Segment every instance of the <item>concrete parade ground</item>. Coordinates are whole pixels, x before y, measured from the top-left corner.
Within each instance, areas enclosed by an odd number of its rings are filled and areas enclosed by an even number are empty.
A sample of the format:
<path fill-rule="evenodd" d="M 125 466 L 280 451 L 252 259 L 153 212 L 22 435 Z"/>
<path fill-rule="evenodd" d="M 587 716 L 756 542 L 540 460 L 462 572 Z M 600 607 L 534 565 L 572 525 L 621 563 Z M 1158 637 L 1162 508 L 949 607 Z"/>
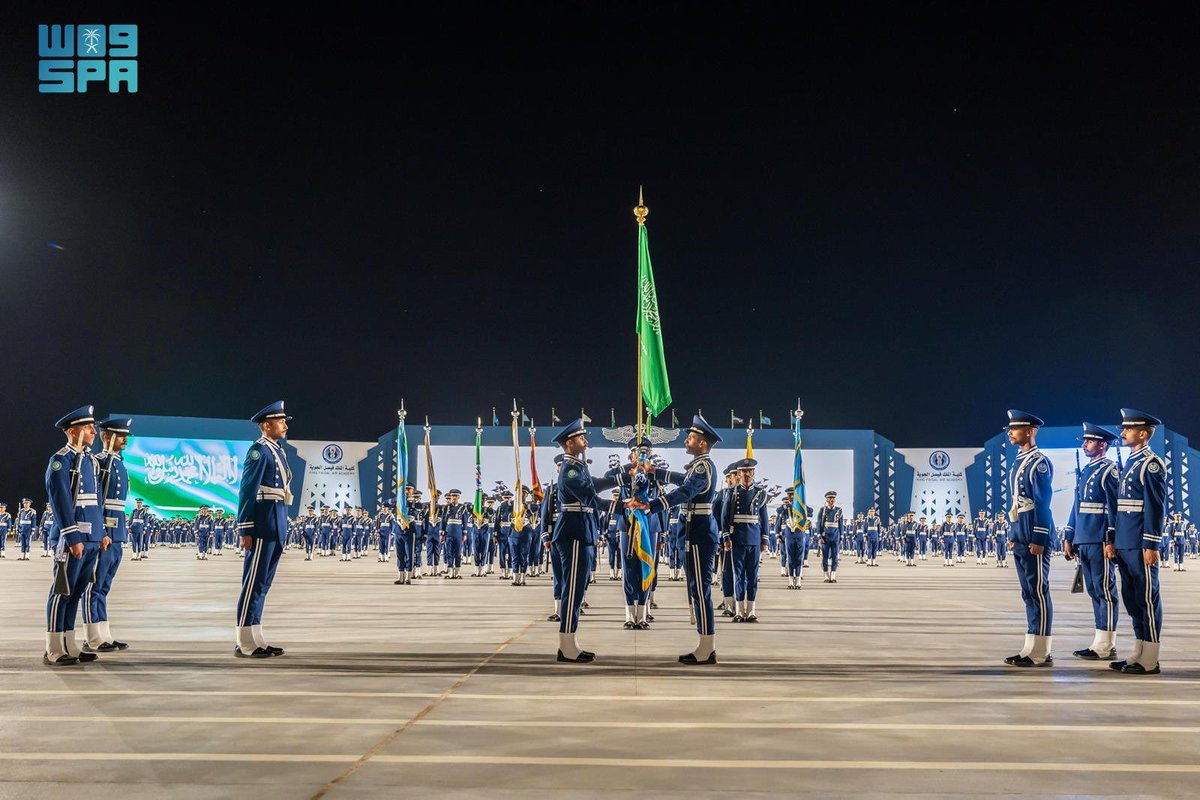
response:
<path fill-rule="evenodd" d="M 593 665 L 555 663 L 558 624 L 545 621 L 552 602 L 548 576 L 516 588 L 494 576 L 450 581 L 432 577 L 395 587 L 395 564 L 285 555 L 265 609 L 264 631 L 287 655 L 261 660 L 233 658 L 234 610 L 241 572 L 235 553 L 196 562 L 191 551 L 154 548 L 148 561 L 122 563 L 109 602 L 112 632 L 131 647 L 92 664 L 53 669 L 41 665 L 50 558 L 18 562 L 12 547 L 0 565 L 0 603 L 6 623 L 0 643 L 0 798 L 85 796 L 95 798 L 529 797 L 542 792 L 573 799 L 649 792 L 652 797 L 803 795 L 826 797 L 1195 797 L 1200 783 L 1200 561 L 1187 561 L 1189 573 L 1161 572 L 1165 608 L 1161 676 L 1134 678 L 1070 656 L 1093 640 L 1092 612 L 1086 596 L 1068 594 L 1074 566 L 1056 558 L 1052 578 L 1055 666 L 1020 670 L 1002 662 L 1022 645 L 1025 625 L 1015 570 L 931 560 L 906 569 L 885 553 L 876 569 L 844 561 L 836 584 L 823 584 L 814 553 L 801 591 L 786 590 L 776 560 L 765 560 L 755 625 L 718 619 L 717 666 L 682 666 L 675 658 L 695 645 L 682 582 L 660 581 L 651 630 L 626 631 L 620 587 L 602 571 L 588 593 L 578 641 L 598 656 Z M 1117 651 L 1126 654 L 1132 638 L 1123 610 Z"/>

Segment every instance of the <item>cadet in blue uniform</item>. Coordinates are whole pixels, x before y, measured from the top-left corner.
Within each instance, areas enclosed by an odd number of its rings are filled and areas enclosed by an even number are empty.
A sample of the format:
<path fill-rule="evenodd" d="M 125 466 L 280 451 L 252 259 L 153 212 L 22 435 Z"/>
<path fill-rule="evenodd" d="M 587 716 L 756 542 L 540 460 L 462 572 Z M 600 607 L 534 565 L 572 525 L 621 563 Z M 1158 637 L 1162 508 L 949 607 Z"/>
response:
<path fill-rule="evenodd" d="M 836 583 L 841 534 L 844 530 L 844 520 L 842 508 L 835 506 L 837 492 L 831 490 L 824 494 L 826 503 L 818 512 L 815 529 L 820 539 L 822 563 L 825 583 Z"/>
<path fill-rule="evenodd" d="M 408 514 L 407 525 L 398 518 L 394 539 L 398 577 L 393 584 L 400 585 L 411 585 L 414 568 L 414 556 L 420 540 L 425 511 L 424 506 L 419 499 L 420 492 L 410 485 L 405 488 Z"/>
<path fill-rule="evenodd" d="M 16 523 L 17 533 L 17 541 L 20 552 L 18 559 L 28 561 L 31 542 L 37 526 L 37 516 L 36 511 L 32 509 L 32 501 L 28 498 L 23 498 L 19 509 Z"/>
<path fill-rule="evenodd" d="M 976 564 L 986 565 L 990 535 L 990 524 L 984 511 L 980 509 L 977 519 L 971 522 L 968 528 L 974 539 Z"/>
<path fill-rule="evenodd" d="M 609 581 L 616 581 L 622 579 L 619 541 L 622 527 L 625 523 L 620 493 L 620 489 L 614 490 L 607 506 L 601 516 L 601 527 L 600 544 L 605 547 L 609 566 Z"/>
<path fill-rule="evenodd" d="M 1064 554 L 1068 561 L 1078 557 L 1085 588 L 1093 606 L 1095 629 L 1093 641 L 1087 648 L 1074 651 L 1073 656 L 1083 659 L 1112 661 L 1116 659 L 1115 640 L 1118 617 L 1116 578 L 1113 561 L 1105 557 L 1105 546 L 1113 543 L 1119 485 L 1117 465 L 1106 457 L 1108 448 L 1118 438 L 1116 434 L 1102 427 L 1084 422 L 1081 440 L 1084 453 L 1091 459 L 1078 473 L 1074 501 L 1068 522 L 1064 530 Z"/>
<path fill-rule="evenodd" d="M 1168 552 L 1174 556 L 1173 571 L 1187 571 L 1183 565 L 1185 557 L 1187 542 L 1187 526 L 1180 512 L 1174 512 L 1172 520 L 1167 525 L 1164 538 L 1170 540 L 1170 548 Z M 23 553 L 28 550 L 27 546 Z"/>
<path fill-rule="evenodd" d="M 754 459 L 746 458 L 735 463 L 735 483 L 724 508 L 724 521 L 719 526 L 724 532 L 722 544 L 732 563 L 735 577 L 734 600 L 736 606 L 733 622 L 757 623 L 756 600 L 762 554 L 766 552 L 769 525 L 766 507 L 768 498 L 766 491 L 754 483 L 754 471 L 758 462 Z"/>
<path fill-rule="evenodd" d="M 457 489 L 451 489 L 447 494 L 447 504 L 442 511 L 439 537 L 444 544 L 446 575 L 446 579 L 461 579 L 460 571 L 464 541 L 467 535 L 467 524 L 471 514 L 471 508 L 465 504 L 460 503 L 461 491 Z"/>
<path fill-rule="evenodd" d="M 1009 535 L 1011 527 L 1005 514 L 997 512 L 992 529 L 995 542 L 995 550 L 997 558 L 997 568 L 1009 568 L 1009 562 L 1007 557 L 1009 552 Z"/>
<path fill-rule="evenodd" d="M 39 526 L 39 533 L 42 543 L 43 552 L 41 557 L 50 557 L 50 543 L 51 533 L 55 523 L 53 510 L 48 502 L 47 507 L 43 512 Z"/>
<path fill-rule="evenodd" d="M 388 562 L 391 542 L 398 527 L 396 518 L 392 510 L 393 506 L 391 499 L 385 499 L 378 508 L 375 523 L 378 534 L 378 561 L 384 563 Z"/>
<path fill-rule="evenodd" d="M 1050 543 L 1050 533 L 1054 528 L 1050 505 L 1052 497 L 1053 468 L 1049 460 L 1036 446 L 1036 433 L 1044 423 L 1037 416 L 1016 410 L 1008 410 L 1008 441 L 1020 449 L 1012 464 L 1008 478 L 1011 503 L 1008 516 L 1011 523 L 1010 545 L 1020 584 L 1027 615 L 1027 629 L 1024 646 L 1018 653 L 1005 659 L 1006 664 L 1021 667 L 1051 666 L 1053 662 L 1051 653 L 1053 610 L 1049 585 L 1050 555 L 1047 551 Z"/>
<path fill-rule="evenodd" d="M 7 510 L 7 504 L 0 501 L 0 559 L 5 558 L 5 551 L 8 537 L 12 530 L 13 524 L 13 519 L 11 515 Z"/>
<path fill-rule="evenodd" d="M 722 440 L 718 433 L 699 415 L 695 415 L 684 444 L 686 452 L 693 457 L 682 474 L 659 468 L 655 473 L 659 483 L 677 485 L 671 491 L 663 493 L 650 505 L 631 499 L 628 506 L 658 513 L 681 505 L 688 546 L 685 568 L 690 603 L 695 616 L 699 640 L 696 650 L 679 656 L 679 662 L 685 664 L 716 664 L 715 633 L 715 618 L 710 588 L 718 539 L 718 530 L 712 506 L 717 487 L 716 471 L 710 455 L 711 448 Z M 650 470 L 650 465 L 641 465 L 642 469 Z"/>
<path fill-rule="evenodd" d="M 331 553 L 330 546 L 331 541 L 337 522 L 336 518 L 331 507 L 327 506 L 322 508 L 318 525 L 318 556 L 326 556 Z"/>
<path fill-rule="evenodd" d="M 147 517 L 149 512 L 141 498 L 136 498 L 135 507 L 128 516 L 128 522 L 129 534 L 133 552 L 132 560 L 142 560 L 148 547 L 147 538 Z"/>
<path fill-rule="evenodd" d="M 882 524 L 876 510 L 873 506 L 868 510 L 864 523 L 864 527 L 866 540 L 865 544 L 866 564 L 870 566 L 878 566 L 877 559 L 879 548 Z"/>
<path fill-rule="evenodd" d="M 605 476 L 618 481 L 618 489 L 609 508 L 609 516 L 618 518 L 618 538 L 610 539 L 609 546 L 619 550 L 625 606 L 625 629 L 649 629 L 649 588 L 643 588 L 641 563 L 632 536 L 631 518 L 626 513 L 625 502 L 643 491 L 651 502 L 659 495 L 659 487 L 652 473 L 638 472 L 635 467 L 650 460 L 651 443 L 646 438 L 639 442 L 635 437 L 627 443 L 629 459 L 627 464 L 609 470 Z M 652 548 L 660 531 L 660 517 L 656 514 L 646 514 Z M 629 469 L 636 469 L 633 477 L 628 473 Z"/>
<path fill-rule="evenodd" d="M 199 513 L 192 523 L 196 538 L 197 547 L 196 560 L 207 560 L 214 528 L 214 520 L 210 512 L 210 506 L 201 504 Z"/>
<path fill-rule="evenodd" d="M 804 564 L 804 554 L 809 533 L 806 527 L 799 525 L 792 511 L 794 499 L 794 491 L 790 488 L 785 494 L 785 501 L 777 513 L 776 522 L 777 536 L 780 540 L 781 548 L 781 563 L 786 566 L 789 582 L 788 589 L 802 589 L 802 575 Z"/>
<path fill-rule="evenodd" d="M 223 508 L 216 508 L 214 511 L 214 526 L 213 551 L 216 556 L 222 556 L 224 547 L 226 543 L 230 538 L 229 534 L 231 530 L 236 529 L 229 524 L 234 521 L 224 516 L 225 512 Z"/>
<path fill-rule="evenodd" d="M 338 518 L 336 525 L 340 547 L 340 562 L 350 561 L 354 537 L 355 518 L 353 508 L 347 505 Z"/>
<path fill-rule="evenodd" d="M 543 545 L 549 552 L 553 592 L 553 609 L 546 621 L 560 622 L 559 608 L 563 592 L 564 574 L 551 542 L 554 528 L 558 515 L 558 494 L 556 489 L 564 454 L 555 454 L 553 461 L 555 469 L 555 482 L 550 485 L 541 508 L 541 525 Z"/>
<path fill-rule="evenodd" d="M 48 666 L 65 666 L 96 661 L 96 654 L 82 652 L 76 643 L 74 625 L 78 606 L 93 575 L 100 548 L 108 546 L 98 492 L 96 459 L 88 450 L 96 435 L 93 406 L 84 406 L 61 418 L 55 425 L 66 434 L 67 446 L 57 451 L 49 460 L 44 482 L 56 522 L 51 532 L 51 543 L 55 550 L 55 579 L 47 602 L 47 641 L 43 661 Z"/>
<path fill-rule="evenodd" d="M 719 606 L 724 617 L 734 617 L 734 595 L 735 583 L 732 559 L 727 557 L 723 547 L 719 547 L 716 556 L 716 575 L 714 575 L 714 585 L 719 579 L 722 591 L 722 601 Z M 723 537 L 728 533 L 721 526 L 725 516 L 724 510 L 733 491 L 735 478 L 735 464 L 731 463 L 723 469 L 724 485 L 717 493 L 713 501 L 713 517 L 718 527 L 718 536 Z"/>
<path fill-rule="evenodd" d="M 852 523 L 853 529 L 853 544 L 856 556 L 856 563 L 861 564 L 867 563 L 866 554 L 866 533 L 865 518 L 863 513 L 859 511 Z"/>
<path fill-rule="evenodd" d="M 556 487 L 558 514 L 550 541 L 563 571 L 562 596 L 558 613 L 560 618 L 559 645 L 556 658 L 562 662 L 590 663 L 596 655 L 580 648 L 576 640 L 579 618 L 584 592 L 588 584 L 597 537 L 597 510 L 599 506 L 598 491 L 616 486 L 614 480 L 604 478 L 592 479 L 585 456 L 588 444 L 587 435 L 582 419 L 577 419 L 564 427 L 553 439 L 565 451 Z"/>
<path fill-rule="evenodd" d="M 126 509 L 129 481 L 121 454 L 127 445 L 132 423 L 130 419 L 107 418 L 97 424 L 104 450 L 97 456 L 98 493 L 102 501 L 105 535 L 110 543 L 98 553 L 93 579 L 85 591 L 84 604 L 86 642 L 90 648 L 103 652 L 126 649 L 129 645 L 114 638 L 108 624 L 107 599 L 122 558 L 124 545 L 128 540 Z"/>
<path fill-rule="evenodd" d="M 947 513 L 940 529 L 944 559 L 944 566 L 953 566 L 957 561 L 955 554 L 956 534 L 956 528 L 952 513 Z"/>
<path fill-rule="evenodd" d="M 1143 675 L 1160 673 L 1159 659 L 1160 635 L 1163 614 L 1159 583 L 1159 548 L 1165 519 L 1166 470 L 1164 461 L 1150 450 L 1149 442 L 1161 421 L 1154 416 L 1123 407 L 1121 429 L 1122 444 L 1133 449 L 1121 473 L 1113 544 L 1106 547 L 1106 555 L 1115 561 L 1121 577 L 1121 598 L 1132 623 L 1135 640 L 1132 654 L 1125 660 L 1111 662 L 1110 667 L 1125 674 Z"/>
<path fill-rule="evenodd" d="M 305 560 L 311 561 L 316 544 L 320 522 L 315 513 L 315 506 L 309 505 L 306 509 L 306 515 L 300 519 L 300 530 L 306 555 Z"/>
<path fill-rule="evenodd" d="M 492 541 L 495 516 L 494 499 L 489 496 L 484 498 L 483 517 L 474 523 L 473 544 L 473 555 L 475 568 L 474 577 L 483 577 L 486 570 L 490 570 L 493 556 Z"/>
<path fill-rule="evenodd" d="M 251 418 L 258 424 L 262 435 L 251 445 L 245 459 L 239 494 L 237 522 L 241 545 L 246 552 L 243 563 L 243 577 L 236 609 L 236 644 L 234 652 L 237 657 L 266 658 L 283 655 L 284 649 L 268 645 L 261 624 L 266 598 L 272 583 L 287 533 L 288 511 L 292 498 L 290 487 L 292 473 L 281 442 L 287 433 L 289 420 L 281 400 L 262 409 Z"/>

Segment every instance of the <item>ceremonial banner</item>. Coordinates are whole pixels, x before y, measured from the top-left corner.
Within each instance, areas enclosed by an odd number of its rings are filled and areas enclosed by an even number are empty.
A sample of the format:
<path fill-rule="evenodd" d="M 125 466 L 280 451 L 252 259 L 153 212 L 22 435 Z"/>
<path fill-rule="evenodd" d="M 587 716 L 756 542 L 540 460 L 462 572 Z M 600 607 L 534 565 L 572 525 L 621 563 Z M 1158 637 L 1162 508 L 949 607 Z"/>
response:
<path fill-rule="evenodd" d="M 794 449 L 792 486 L 794 494 L 791 509 L 791 516 L 790 523 L 793 530 L 807 530 L 810 523 L 805 494 L 805 482 L 803 465 L 802 446 L 801 415 L 798 411 L 794 416 Z"/>
<path fill-rule="evenodd" d="M 410 525 L 408 516 L 409 512 L 407 501 L 408 475 L 408 464 L 409 456 L 403 414 L 399 422 L 397 432 L 396 463 L 396 498 L 395 503 L 396 515 L 403 529 L 408 529 Z"/>
<path fill-rule="evenodd" d="M 648 247 L 647 231 L 644 224 L 638 224 L 638 289 L 639 297 L 636 327 L 639 343 L 639 359 L 640 381 L 642 396 L 651 415 L 656 416 L 666 409 L 672 401 L 667 372 L 654 277 Z"/>

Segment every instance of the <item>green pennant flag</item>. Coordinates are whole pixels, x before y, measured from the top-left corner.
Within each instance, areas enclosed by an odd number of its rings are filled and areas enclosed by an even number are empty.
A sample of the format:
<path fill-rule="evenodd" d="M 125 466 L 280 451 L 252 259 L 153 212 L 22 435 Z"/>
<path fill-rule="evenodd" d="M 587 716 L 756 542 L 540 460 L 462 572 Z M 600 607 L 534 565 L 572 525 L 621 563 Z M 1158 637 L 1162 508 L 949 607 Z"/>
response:
<path fill-rule="evenodd" d="M 636 327 L 639 341 L 639 360 L 641 389 L 644 401 L 650 414 L 655 417 L 668 407 L 672 401 L 665 359 L 655 284 L 648 246 L 647 232 L 644 224 L 639 224 L 638 261 L 638 310 Z"/>

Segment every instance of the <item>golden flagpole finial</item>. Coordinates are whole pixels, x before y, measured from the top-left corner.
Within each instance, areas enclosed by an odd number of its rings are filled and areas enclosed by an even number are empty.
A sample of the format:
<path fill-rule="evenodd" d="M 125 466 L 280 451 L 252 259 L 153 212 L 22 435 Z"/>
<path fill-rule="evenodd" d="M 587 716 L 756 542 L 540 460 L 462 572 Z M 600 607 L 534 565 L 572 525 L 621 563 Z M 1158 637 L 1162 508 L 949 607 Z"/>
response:
<path fill-rule="evenodd" d="M 643 191 L 641 186 L 639 186 L 639 198 L 638 205 L 632 210 L 639 225 L 644 225 L 645 220 L 649 213 L 649 209 L 645 206 L 643 198 Z"/>

